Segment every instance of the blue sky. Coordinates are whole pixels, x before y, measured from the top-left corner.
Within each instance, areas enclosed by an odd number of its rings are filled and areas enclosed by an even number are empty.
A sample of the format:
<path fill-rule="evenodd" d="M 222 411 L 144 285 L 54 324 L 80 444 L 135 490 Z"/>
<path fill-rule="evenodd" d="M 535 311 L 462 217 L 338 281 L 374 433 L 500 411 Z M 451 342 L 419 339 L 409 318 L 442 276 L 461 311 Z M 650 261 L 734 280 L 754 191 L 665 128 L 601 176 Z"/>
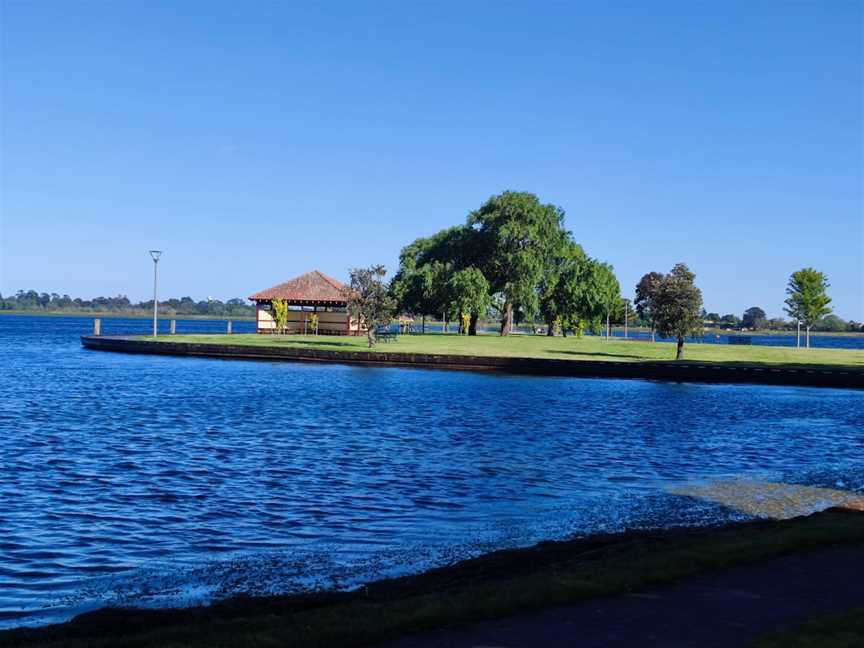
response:
<path fill-rule="evenodd" d="M 147 298 L 152 276 L 148 248 L 163 248 L 162 295 L 241 297 L 315 267 L 343 279 L 348 268 L 381 262 L 394 269 L 400 248 L 414 238 L 460 222 L 492 194 L 508 189 L 531 191 L 567 210 L 567 225 L 590 254 L 613 264 L 627 296 L 642 273 L 685 261 L 695 271 L 708 310 L 738 313 L 756 304 L 779 316 L 789 273 L 808 264 L 828 273 L 837 314 L 864 320 L 864 215 L 862 204 L 862 2 L 785 3 L 777 2 L 455 3 L 125 2 L 3 2 L 2 6 L 2 190 L 0 220 L 0 293 L 31 288 L 88 297 L 124 293 L 135 299 Z"/>

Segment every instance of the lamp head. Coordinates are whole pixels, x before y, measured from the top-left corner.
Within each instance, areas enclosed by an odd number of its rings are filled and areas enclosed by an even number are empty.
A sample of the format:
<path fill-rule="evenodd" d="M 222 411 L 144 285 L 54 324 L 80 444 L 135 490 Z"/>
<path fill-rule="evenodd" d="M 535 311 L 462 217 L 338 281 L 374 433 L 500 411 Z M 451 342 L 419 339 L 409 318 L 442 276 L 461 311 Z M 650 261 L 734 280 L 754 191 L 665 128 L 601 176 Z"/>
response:
<path fill-rule="evenodd" d="M 154 261 L 154 262 L 158 262 L 159 259 L 163 251 L 159 250 L 150 250 L 149 253 Z"/>

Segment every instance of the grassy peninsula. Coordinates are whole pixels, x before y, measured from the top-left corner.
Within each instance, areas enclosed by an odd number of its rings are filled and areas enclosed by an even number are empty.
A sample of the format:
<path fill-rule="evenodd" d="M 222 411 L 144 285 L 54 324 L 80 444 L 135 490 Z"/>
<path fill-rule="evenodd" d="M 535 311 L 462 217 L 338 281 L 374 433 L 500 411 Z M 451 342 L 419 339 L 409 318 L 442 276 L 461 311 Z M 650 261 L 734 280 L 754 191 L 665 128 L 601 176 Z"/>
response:
<path fill-rule="evenodd" d="M 404 335 L 389 343 L 380 342 L 369 350 L 365 337 L 239 334 L 235 335 L 191 335 L 161 336 L 156 340 L 168 344 L 176 342 L 223 345 L 264 346 L 283 348 L 297 348 L 378 353 L 383 352 L 498 357 L 512 357 L 582 361 L 649 362 L 665 361 L 673 362 L 675 355 L 675 343 L 614 339 L 606 340 L 596 337 L 553 337 L 529 335 L 514 335 L 503 337 L 496 335 L 461 336 L 453 334 Z M 684 362 L 775 367 L 832 368 L 846 368 L 864 371 L 864 351 L 843 349 L 799 349 L 788 347 L 751 346 L 690 343 L 686 345 Z M 142 335 L 141 340 L 153 340 Z"/>

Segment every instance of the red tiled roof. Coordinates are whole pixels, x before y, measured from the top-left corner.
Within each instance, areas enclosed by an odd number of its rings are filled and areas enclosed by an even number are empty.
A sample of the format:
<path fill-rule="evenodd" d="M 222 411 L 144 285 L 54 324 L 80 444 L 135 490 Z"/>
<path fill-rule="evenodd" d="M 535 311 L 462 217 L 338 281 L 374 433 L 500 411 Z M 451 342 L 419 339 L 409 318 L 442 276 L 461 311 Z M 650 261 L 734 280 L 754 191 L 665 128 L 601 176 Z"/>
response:
<path fill-rule="evenodd" d="M 345 298 L 343 294 L 344 284 L 318 271 L 318 269 L 254 294 L 248 298 L 253 301 L 268 300 L 277 298 L 292 302 L 331 302 L 345 303 Z"/>

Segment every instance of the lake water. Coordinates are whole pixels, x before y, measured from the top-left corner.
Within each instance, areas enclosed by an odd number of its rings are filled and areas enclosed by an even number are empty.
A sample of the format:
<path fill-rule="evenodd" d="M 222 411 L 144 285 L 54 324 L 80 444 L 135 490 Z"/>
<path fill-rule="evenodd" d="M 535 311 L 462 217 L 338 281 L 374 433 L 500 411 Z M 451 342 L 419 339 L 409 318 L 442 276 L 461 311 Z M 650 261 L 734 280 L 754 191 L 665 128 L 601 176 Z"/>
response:
<path fill-rule="evenodd" d="M 349 587 L 370 578 L 411 571 L 501 547 L 524 545 L 540 539 L 649 526 L 697 525 L 743 517 L 730 510 L 666 493 L 670 484 L 730 476 L 777 479 L 864 492 L 864 391 L 502 376 L 458 372 L 126 355 L 82 350 L 78 336 L 91 332 L 91 319 L 3 316 L 0 325 L 0 628 L 57 621 L 102 604 L 183 605 L 235 593 L 289 592 L 311 587 Z M 104 320 L 106 332 L 145 332 L 145 320 Z M 178 331 L 219 330 L 218 322 L 179 322 Z"/>

